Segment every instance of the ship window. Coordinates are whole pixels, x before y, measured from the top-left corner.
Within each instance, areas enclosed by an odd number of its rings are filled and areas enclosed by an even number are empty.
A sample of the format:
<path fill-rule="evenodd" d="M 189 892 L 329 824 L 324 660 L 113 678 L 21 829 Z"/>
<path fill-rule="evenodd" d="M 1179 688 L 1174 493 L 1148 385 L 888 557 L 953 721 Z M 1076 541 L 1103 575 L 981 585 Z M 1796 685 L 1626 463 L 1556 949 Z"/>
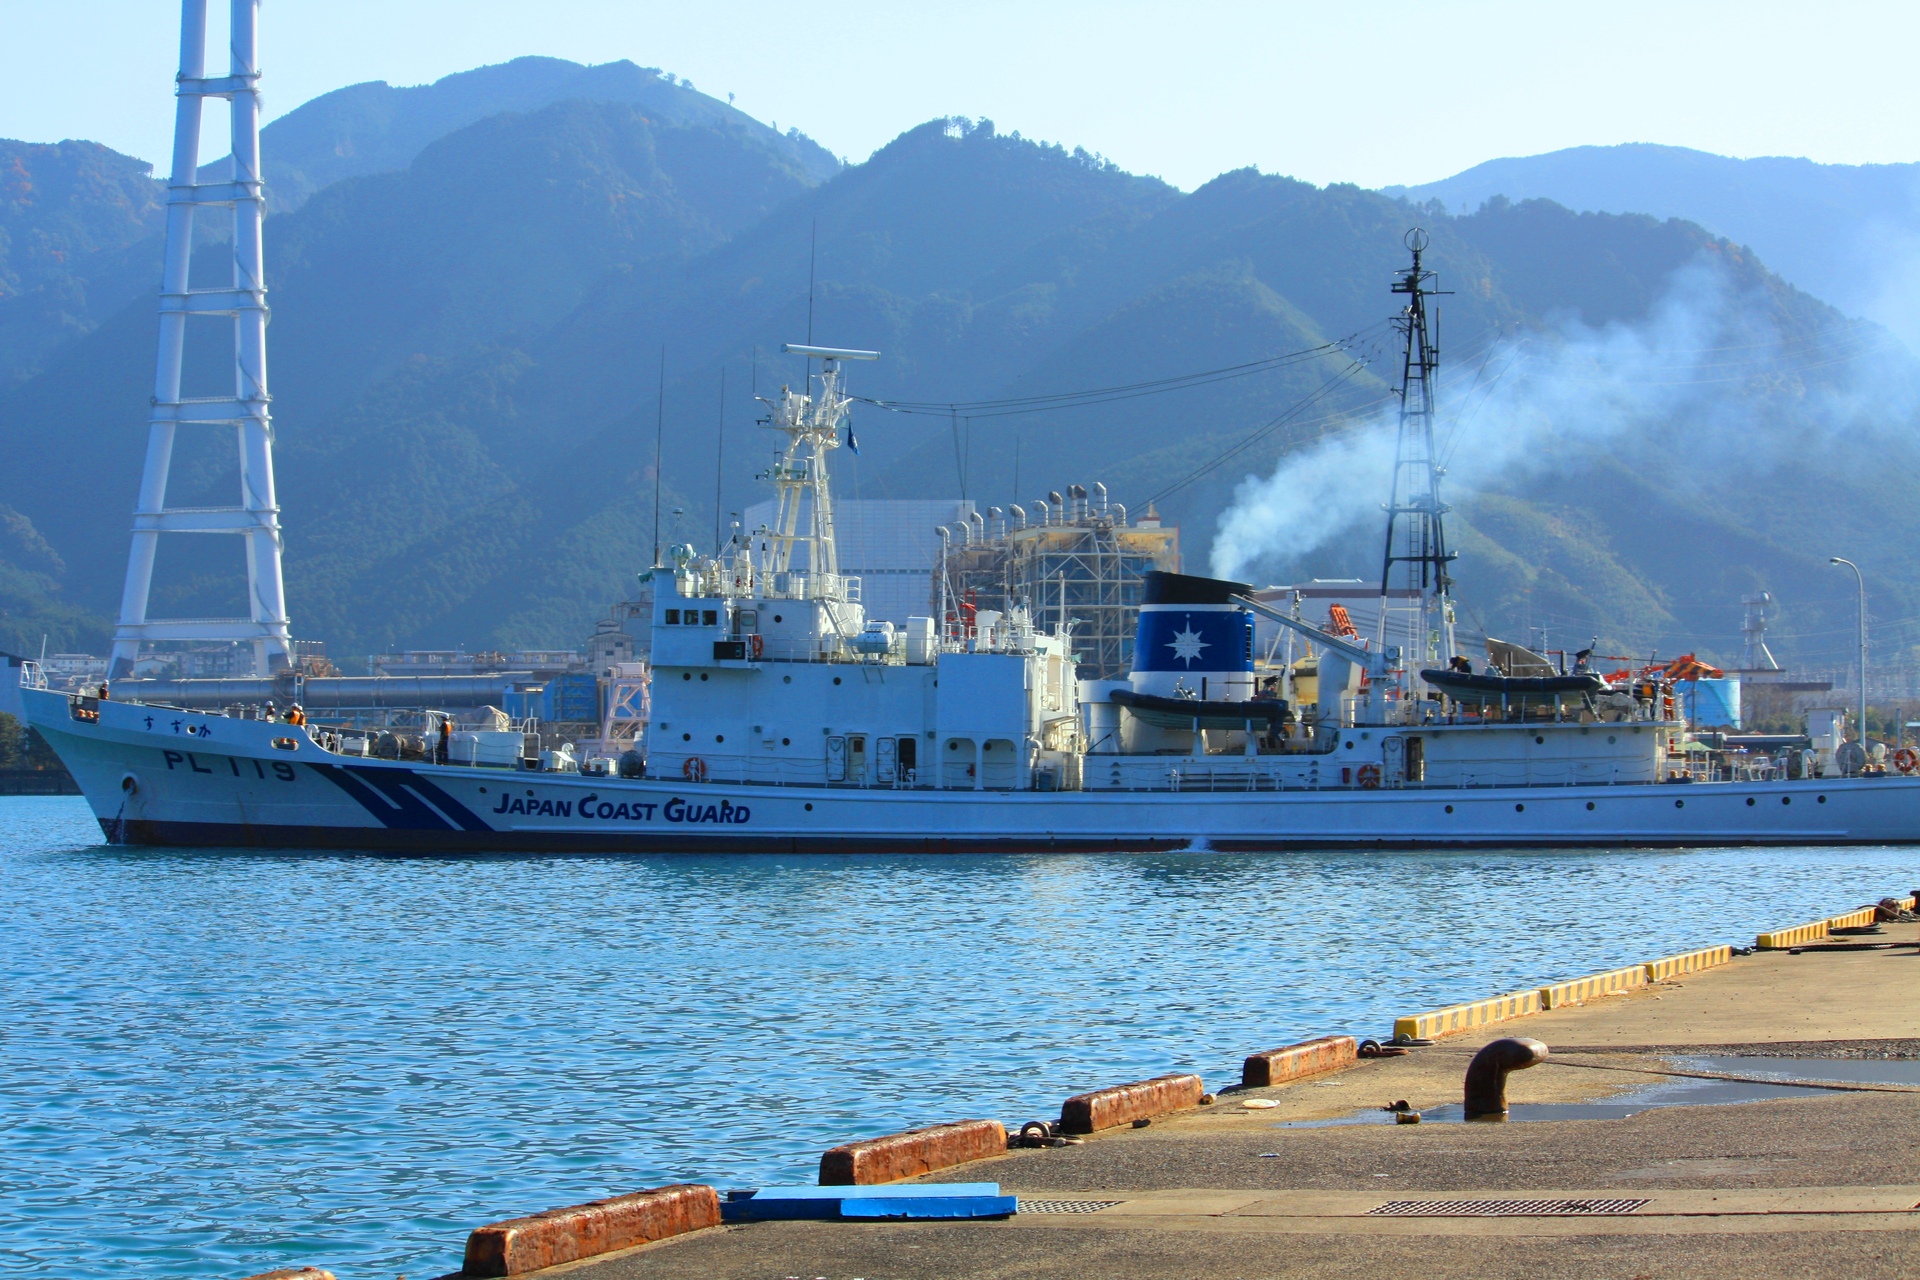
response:
<path fill-rule="evenodd" d="M 783 737 L 781 740 L 781 746 L 790 746 L 790 738 Z"/>
<path fill-rule="evenodd" d="M 683 618 L 683 625 L 695 626 L 699 624 L 699 613 L 695 610 L 689 609 L 684 611 Z"/>
<path fill-rule="evenodd" d="M 704 610 L 702 614 L 702 621 L 703 625 L 712 626 L 717 625 L 717 610 Z"/>
<path fill-rule="evenodd" d="M 772 620 L 777 624 L 781 623 L 783 619 L 782 615 L 776 614 Z"/>
<path fill-rule="evenodd" d="M 1589 800 L 1586 804 L 1586 808 L 1590 811 L 1595 810 L 1595 803 Z"/>
<path fill-rule="evenodd" d="M 1544 745 L 1544 736 L 1536 736 L 1535 740 L 1537 745 Z"/>
<path fill-rule="evenodd" d="M 791 684 L 792 678 L 789 674 L 783 677 L 783 683 Z"/>
<path fill-rule="evenodd" d="M 690 733 L 683 733 L 683 741 L 690 741 L 691 736 Z"/>
<path fill-rule="evenodd" d="M 692 677 L 690 672 L 686 673 L 683 673 L 683 681 L 690 681 Z"/>
<path fill-rule="evenodd" d="M 1791 805 L 1791 797 L 1787 796 L 1781 796 L 1781 803 L 1784 805 Z"/>
<path fill-rule="evenodd" d="M 679 609 L 667 609 L 664 614 L 664 624 L 675 625 L 679 624 L 680 613 Z"/>
<path fill-rule="evenodd" d="M 1450 804 L 1445 806 L 1445 812 L 1451 815 L 1454 811 L 1454 806 Z"/>
<path fill-rule="evenodd" d="M 1823 795 L 1817 797 L 1817 803 L 1823 804 L 1827 802 L 1827 797 Z"/>
<path fill-rule="evenodd" d="M 716 734 L 715 739 L 716 743 L 720 743 L 724 742 L 724 735 L 720 735 Z"/>
<path fill-rule="evenodd" d="M 1515 808 L 1515 812 L 1524 812 L 1525 807 L 1523 803 L 1516 803 Z"/>
<path fill-rule="evenodd" d="M 842 678 L 837 676 L 833 678 L 833 684 L 837 686 L 842 683 Z"/>
<path fill-rule="evenodd" d="M 1684 807 L 1684 800 L 1675 800 L 1675 805 L 1676 809 Z"/>
<path fill-rule="evenodd" d="M 813 804 L 809 801 L 805 806 L 805 811 L 810 812 L 813 810 Z"/>
<path fill-rule="evenodd" d="M 701 673 L 700 679 L 704 682 L 709 679 L 709 675 L 706 673 Z"/>
<path fill-rule="evenodd" d="M 1746 805 L 1751 808 L 1756 803 L 1753 797 L 1748 797 L 1746 800 Z"/>
<path fill-rule="evenodd" d="M 1609 735 L 1607 740 L 1609 744 L 1615 744 L 1618 738 L 1614 735 Z"/>

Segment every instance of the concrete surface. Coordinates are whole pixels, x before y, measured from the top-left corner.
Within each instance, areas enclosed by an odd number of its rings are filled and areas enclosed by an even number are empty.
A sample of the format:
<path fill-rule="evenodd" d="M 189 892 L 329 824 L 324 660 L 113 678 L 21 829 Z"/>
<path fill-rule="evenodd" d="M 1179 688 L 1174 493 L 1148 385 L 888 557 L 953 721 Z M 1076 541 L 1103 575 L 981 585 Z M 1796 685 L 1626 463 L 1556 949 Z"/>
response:
<path fill-rule="evenodd" d="M 1215 1105 L 1061 1148 L 1020 1152 L 951 1169 L 927 1181 L 995 1181 L 1026 1199 L 1114 1201 L 1097 1212 L 1025 1213 L 1001 1222 L 897 1224 L 765 1223 L 725 1227 L 537 1274 L 583 1280 L 918 1280 L 936 1277 L 1346 1277 L 1382 1269 L 1439 1277 L 1617 1280 L 1920 1276 L 1920 1087 L 1866 1089 L 1735 1105 L 1658 1108 L 1622 1119 L 1283 1128 L 1286 1122 L 1335 1118 L 1402 1099 L 1421 1109 L 1459 1101 L 1466 1062 L 1481 1043 L 1510 1033 L 1545 1040 L 1559 1058 L 1510 1077 L 1510 1102 L 1580 1102 L 1605 1098 L 1655 1082 L 1681 1052 L 1920 1058 L 1920 953 L 1913 948 L 1759 954 L 1639 992 L 1516 1020 L 1392 1058 L 1269 1089 L 1224 1092 Z M 1595 1197 L 1646 1199 L 1633 1213 L 1615 1216 L 1379 1217 L 1368 1212 L 1393 1199 L 1578 1199 Z M 1872 941 L 1916 941 L 1920 927 L 1902 923 Z M 1278 1102 L 1271 1110 L 1240 1107 L 1255 1096 Z"/>

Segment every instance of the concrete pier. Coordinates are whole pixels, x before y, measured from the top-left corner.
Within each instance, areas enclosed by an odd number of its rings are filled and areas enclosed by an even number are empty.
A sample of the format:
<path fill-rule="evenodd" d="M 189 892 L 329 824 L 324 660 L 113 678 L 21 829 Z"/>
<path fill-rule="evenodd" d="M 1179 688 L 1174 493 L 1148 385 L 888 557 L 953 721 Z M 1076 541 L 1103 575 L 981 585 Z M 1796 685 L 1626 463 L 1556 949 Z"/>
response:
<path fill-rule="evenodd" d="M 1883 934 L 1823 943 L 1852 950 L 1769 951 L 1456 1035 L 1423 1048 L 1268 1087 L 1224 1089 L 1214 1104 L 1096 1133 L 1079 1145 L 1012 1152 L 935 1174 L 927 1182 L 995 1180 L 1022 1199 L 1023 1212 L 1007 1221 L 936 1223 L 767 1222 L 716 1228 L 534 1274 L 585 1280 L 755 1280 L 783 1276 L 900 1280 L 909 1277 L 1349 1277 L 1379 1270 L 1426 1277 L 1645 1280 L 1920 1275 L 1920 1087 L 1879 1084 L 1765 1102 L 1652 1109 L 1619 1119 L 1279 1127 L 1286 1122 L 1335 1118 L 1404 1100 L 1419 1111 L 1461 1102 L 1463 1072 L 1476 1049 L 1506 1034 L 1545 1041 L 1552 1057 L 1508 1081 L 1513 1104 L 1600 1101 L 1658 1082 L 1685 1055 L 1920 1058 L 1920 950 L 1856 944 L 1920 942 L 1920 925 L 1890 922 Z M 1390 1201 L 1573 1201 L 1572 1211 L 1491 1216 L 1382 1215 Z M 1584 1212 L 1608 1202 L 1640 1202 L 1626 1212 Z"/>

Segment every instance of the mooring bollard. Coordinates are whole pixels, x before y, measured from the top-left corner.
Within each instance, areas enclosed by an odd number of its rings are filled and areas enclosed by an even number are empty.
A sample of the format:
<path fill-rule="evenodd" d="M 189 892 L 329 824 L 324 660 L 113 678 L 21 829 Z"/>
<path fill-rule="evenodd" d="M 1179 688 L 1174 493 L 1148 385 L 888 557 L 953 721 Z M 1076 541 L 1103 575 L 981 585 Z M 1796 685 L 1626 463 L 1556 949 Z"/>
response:
<path fill-rule="evenodd" d="M 1475 1054 L 1466 1072 L 1464 1090 L 1464 1116 L 1466 1120 L 1487 1119 L 1506 1119 L 1509 1109 L 1505 1093 L 1506 1078 L 1510 1072 L 1534 1066 L 1548 1057 L 1549 1049 L 1544 1043 L 1530 1038 L 1503 1038 L 1488 1044 Z"/>

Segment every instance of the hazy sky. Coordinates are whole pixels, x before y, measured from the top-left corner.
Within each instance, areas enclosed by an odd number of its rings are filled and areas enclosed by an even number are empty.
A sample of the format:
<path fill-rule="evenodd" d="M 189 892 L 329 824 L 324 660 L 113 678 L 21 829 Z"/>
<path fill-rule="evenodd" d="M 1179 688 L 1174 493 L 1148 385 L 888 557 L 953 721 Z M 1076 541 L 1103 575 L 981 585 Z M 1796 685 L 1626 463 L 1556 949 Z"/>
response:
<path fill-rule="evenodd" d="M 1132 171 L 1156 174 L 1185 188 L 1246 164 L 1319 182 L 1422 183 L 1492 158 L 1581 145 L 1653 140 L 1739 156 L 1786 154 L 1847 163 L 1919 160 L 1920 78 L 1911 71 L 1920 4 L 1701 0 L 1569 2 L 1179 3 L 971 0 L 967 3 L 653 3 L 648 0 L 264 0 L 262 62 L 270 114 L 347 83 L 378 79 L 404 85 L 528 53 L 659 66 L 783 129 L 795 125 L 837 153 L 859 160 L 906 128 L 938 115 L 990 116 L 1001 130 L 1099 151 Z M 81 136 L 154 161 L 166 154 L 179 6 L 169 0 L 0 0 L 0 48 L 8 51 L 0 91 L 0 136 L 42 141 Z"/>

